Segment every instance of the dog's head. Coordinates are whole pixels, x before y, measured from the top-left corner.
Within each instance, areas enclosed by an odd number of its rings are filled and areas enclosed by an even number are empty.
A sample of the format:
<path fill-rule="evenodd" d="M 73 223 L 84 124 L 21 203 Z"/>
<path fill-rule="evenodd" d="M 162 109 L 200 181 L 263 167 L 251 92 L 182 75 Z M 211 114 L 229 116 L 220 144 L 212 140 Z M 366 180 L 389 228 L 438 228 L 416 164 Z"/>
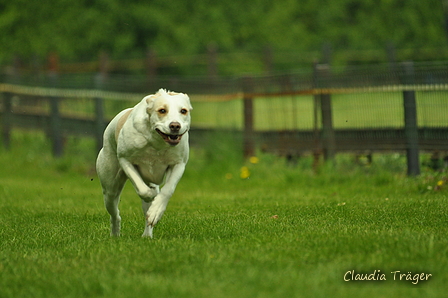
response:
<path fill-rule="evenodd" d="M 169 92 L 161 88 L 156 94 L 145 97 L 147 105 L 147 112 L 149 116 L 150 126 L 165 142 L 172 146 L 179 144 L 184 134 L 187 133 L 190 128 L 190 111 L 193 109 L 190 103 L 189 97 L 185 94 L 181 93 Z"/>

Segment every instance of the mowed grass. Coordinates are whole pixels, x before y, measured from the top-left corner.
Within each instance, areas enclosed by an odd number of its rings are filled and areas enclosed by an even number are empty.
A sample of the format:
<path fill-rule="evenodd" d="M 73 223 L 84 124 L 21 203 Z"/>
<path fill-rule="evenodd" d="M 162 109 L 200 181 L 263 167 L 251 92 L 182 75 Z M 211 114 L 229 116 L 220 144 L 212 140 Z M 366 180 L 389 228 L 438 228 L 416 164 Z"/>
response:
<path fill-rule="evenodd" d="M 55 161 L 49 154 L 50 149 L 43 135 L 14 134 L 11 151 L 0 150 L 0 297 L 325 297 L 440 297 L 446 294 L 448 255 L 448 202 L 445 173 L 428 171 L 418 178 L 406 178 L 403 157 L 399 155 L 374 155 L 374 162 L 371 166 L 353 164 L 350 156 L 340 156 L 335 165 L 322 165 L 317 174 L 311 169 L 311 161 L 304 156 L 296 167 L 287 166 L 282 159 L 269 155 L 260 155 L 258 164 L 241 160 L 237 146 L 211 143 L 208 148 L 193 148 L 188 168 L 175 193 L 162 220 L 156 227 L 154 239 L 142 239 L 143 223 L 139 199 L 129 183 L 124 190 L 120 207 L 123 219 L 122 238 L 109 238 L 108 216 L 102 205 L 101 190 L 93 169 L 94 156 L 91 141 L 68 139 L 69 150 L 64 158 Z M 379 270 L 386 275 L 386 281 L 344 281 L 345 273 L 351 270 L 360 273 L 372 273 Z M 428 281 L 413 282 L 393 280 L 392 271 L 433 274 Z M 249 179 L 240 179 L 241 170 L 250 173 Z"/>

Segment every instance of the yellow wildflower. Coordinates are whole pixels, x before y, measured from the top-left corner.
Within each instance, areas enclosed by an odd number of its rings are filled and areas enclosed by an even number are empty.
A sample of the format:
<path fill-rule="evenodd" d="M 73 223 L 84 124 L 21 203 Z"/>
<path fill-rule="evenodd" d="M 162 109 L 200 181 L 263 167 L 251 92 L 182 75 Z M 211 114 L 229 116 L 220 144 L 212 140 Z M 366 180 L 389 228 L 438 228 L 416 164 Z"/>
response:
<path fill-rule="evenodd" d="M 249 158 L 249 162 L 253 164 L 255 164 L 259 163 L 259 158 L 255 156 L 253 156 Z"/>
<path fill-rule="evenodd" d="M 250 174 L 250 172 L 248 168 L 249 167 L 243 166 L 240 171 L 240 175 L 241 179 L 245 179 L 249 178 Z"/>

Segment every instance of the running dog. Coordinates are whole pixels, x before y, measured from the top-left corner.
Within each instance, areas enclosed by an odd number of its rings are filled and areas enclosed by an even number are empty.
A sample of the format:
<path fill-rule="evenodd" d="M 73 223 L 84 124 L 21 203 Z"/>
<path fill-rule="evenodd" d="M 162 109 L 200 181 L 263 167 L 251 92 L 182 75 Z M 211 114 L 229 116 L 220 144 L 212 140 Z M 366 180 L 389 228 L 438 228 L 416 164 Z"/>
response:
<path fill-rule="evenodd" d="M 144 97 L 135 107 L 124 110 L 117 115 L 105 129 L 103 147 L 99 153 L 96 164 L 97 173 L 102 186 L 105 207 L 110 215 L 111 231 L 111 236 L 119 236 L 121 219 L 118 207 L 122 190 L 127 179 L 131 181 L 142 202 L 142 208 L 146 219 L 146 223 L 143 237 L 153 237 L 153 228 L 161 218 L 174 191 L 184 172 L 189 156 L 188 133 L 190 126 L 190 112 L 192 108 L 189 98 L 186 94 L 171 92 L 161 89 L 155 94 Z"/>

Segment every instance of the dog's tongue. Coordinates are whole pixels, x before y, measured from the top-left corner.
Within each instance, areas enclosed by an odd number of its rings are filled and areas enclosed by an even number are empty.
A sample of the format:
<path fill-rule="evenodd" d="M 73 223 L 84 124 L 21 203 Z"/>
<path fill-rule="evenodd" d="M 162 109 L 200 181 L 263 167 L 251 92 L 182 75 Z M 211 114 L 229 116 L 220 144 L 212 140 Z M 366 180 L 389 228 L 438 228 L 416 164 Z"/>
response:
<path fill-rule="evenodd" d="M 179 139 L 173 140 L 170 139 L 166 142 L 172 146 L 174 146 L 178 144 L 179 144 L 180 140 Z"/>
<path fill-rule="evenodd" d="M 171 135 L 163 133 L 159 130 L 157 128 L 157 131 L 167 143 L 173 146 L 179 144 L 182 137 L 182 135 Z"/>
<path fill-rule="evenodd" d="M 174 146 L 180 143 L 181 137 L 180 135 L 168 135 L 168 138 L 166 138 L 167 143 L 173 146 Z"/>

